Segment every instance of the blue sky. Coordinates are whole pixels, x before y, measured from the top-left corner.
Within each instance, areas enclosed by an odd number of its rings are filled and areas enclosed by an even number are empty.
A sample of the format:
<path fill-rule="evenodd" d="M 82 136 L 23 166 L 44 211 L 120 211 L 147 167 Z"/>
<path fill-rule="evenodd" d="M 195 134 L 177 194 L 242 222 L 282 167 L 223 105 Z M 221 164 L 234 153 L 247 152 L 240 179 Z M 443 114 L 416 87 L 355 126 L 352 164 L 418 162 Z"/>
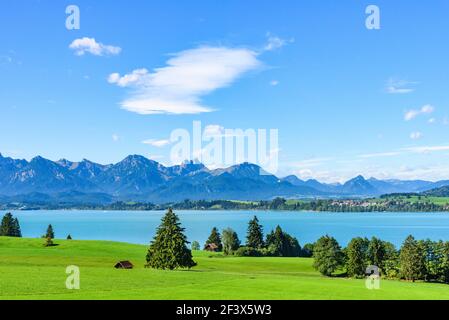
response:
<path fill-rule="evenodd" d="M 204 127 L 279 129 L 279 175 L 296 174 L 302 178 L 316 178 L 326 182 L 343 181 L 361 173 L 367 177 L 436 180 L 449 178 L 449 4 L 448 0 L 416 1 L 255 1 L 132 1 L 40 1 L 4 0 L 0 6 L 0 152 L 5 155 L 29 159 L 39 154 L 53 160 L 64 158 L 76 161 L 86 158 L 102 163 L 117 162 L 129 154 L 141 154 L 166 164 L 170 164 L 170 133 L 177 128 L 191 130 L 193 121 L 201 121 Z M 381 30 L 368 30 L 365 26 L 365 7 L 374 3 L 380 8 Z M 70 4 L 76 4 L 81 10 L 80 30 L 67 30 L 65 9 Z"/>

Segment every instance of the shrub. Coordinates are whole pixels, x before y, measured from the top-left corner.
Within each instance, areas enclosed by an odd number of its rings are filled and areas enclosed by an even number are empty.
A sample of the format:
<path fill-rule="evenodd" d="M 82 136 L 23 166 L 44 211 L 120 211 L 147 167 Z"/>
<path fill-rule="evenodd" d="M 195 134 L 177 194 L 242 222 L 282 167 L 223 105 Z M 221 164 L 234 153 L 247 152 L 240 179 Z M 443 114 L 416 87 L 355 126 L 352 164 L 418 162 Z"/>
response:
<path fill-rule="evenodd" d="M 234 254 L 235 255 L 241 257 L 260 257 L 264 255 L 262 251 L 261 250 L 249 247 L 241 247 L 235 251 Z"/>

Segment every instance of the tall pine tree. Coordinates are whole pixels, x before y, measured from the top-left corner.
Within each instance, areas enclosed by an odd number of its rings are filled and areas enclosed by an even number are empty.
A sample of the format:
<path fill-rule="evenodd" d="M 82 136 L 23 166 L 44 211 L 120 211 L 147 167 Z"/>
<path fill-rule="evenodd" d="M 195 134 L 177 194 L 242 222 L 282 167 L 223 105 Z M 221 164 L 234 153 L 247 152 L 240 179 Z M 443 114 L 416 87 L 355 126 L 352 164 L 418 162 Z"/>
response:
<path fill-rule="evenodd" d="M 212 230 L 210 235 L 205 244 L 205 249 L 211 244 L 215 244 L 217 247 L 216 251 L 220 253 L 223 249 L 223 247 L 220 233 L 216 227 L 215 226 Z"/>
<path fill-rule="evenodd" d="M 297 239 L 291 236 L 287 233 L 283 231 L 279 225 L 272 232 L 267 235 L 266 244 L 268 248 L 270 254 L 274 256 L 293 257 L 299 257 L 301 253 L 301 248 Z"/>
<path fill-rule="evenodd" d="M 184 232 L 185 229 L 181 227 L 178 216 L 170 208 L 162 220 L 160 225 L 157 230 L 156 235 L 149 248 L 146 258 L 147 263 L 146 267 L 158 269 L 164 269 L 173 270 L 179 268 L 193 268 L 196 264 L 193 260 L 191 252 L 187 246 L 188 242 Z"/>
<path fill-rule="evenodd" d="M 259 223 L 257 216 L 253 216 L 255 217 L 249 222 L 247 236 L 246 246 L 252 248 L 256 249 L 260 249 L 264 247 L 263 232 L 263 228 Z"/>
<path fill-rule="evenodd" d="M 51 224 L 50 224 L 47 229 L 45 237 L 46 238 L 54 239 L 55 236 L 53 228 Z"/>
<path fill-rule="evenodd" d="M 0 236 L 15 237 L 22 237 L 20 225 L 18 219 L 13 217 L 11 213 L 7 213 L 3 218 L 0 227 Z"/>
<path fill-rule="evenodd" d="M 13 232 L 13 217 L 11 213 L 6 213 L 2 220 L 0 228 L 0 236 L 12 236 Z"/>
<path fill-rule="evenodd" d="M 16 237 L 22 237 L 21 229 L 20 227 L 19 220 L 16 218 L 14 218 L 12 222 L 13 235 L 11 236 Z"/>

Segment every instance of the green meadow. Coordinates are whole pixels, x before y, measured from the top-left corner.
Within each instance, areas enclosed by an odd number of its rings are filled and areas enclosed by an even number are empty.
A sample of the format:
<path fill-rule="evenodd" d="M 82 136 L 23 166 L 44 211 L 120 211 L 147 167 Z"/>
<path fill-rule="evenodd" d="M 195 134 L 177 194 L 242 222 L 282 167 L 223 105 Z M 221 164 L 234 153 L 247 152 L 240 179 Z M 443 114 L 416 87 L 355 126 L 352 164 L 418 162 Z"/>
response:
<path fill-rule="evenodd" d="M 194 259 L 199 265 L 191 270 L 165 271 L 144 268 L 144 259 L 148 247 L 139 245 L 99 241 L 54 240 L 57 246 L 51 247 L 43 247 L 43 239 L 0 238 L 0 299 L 164 299 L 220 299 L 292 299 L 296 300 L 333 299 L 449 299 L 449 287 L 443 284 L 417 283 L 381 280 L 381 290 L 370 290 L 366 289 L 364 280 L 347 279 L 341 277 L 327 278 L 322 276 L 312 268 L 312 259 L 300 258 L 256 258 L 224 257 L 220 255 L 203 252 L 194 252 Z M 68 265 L 80 266 L 81 290 L 69 290 L 64 286 L 67 276 L 65 272 Z M 131 270 L 117 270 L 112 267 L 118 260 L 131 260 L 136 267 Z"/>
<path fill-rule="evenodd" d="M 448 205 L 449 203 L 449 197 L 445 197 L 427 196 L 418 196 L 415 195 L 411 196 L 392 196 L 387 199 L 392 200 L 399 200 L 411 203 L 429 203 L 437 205 Z"/>

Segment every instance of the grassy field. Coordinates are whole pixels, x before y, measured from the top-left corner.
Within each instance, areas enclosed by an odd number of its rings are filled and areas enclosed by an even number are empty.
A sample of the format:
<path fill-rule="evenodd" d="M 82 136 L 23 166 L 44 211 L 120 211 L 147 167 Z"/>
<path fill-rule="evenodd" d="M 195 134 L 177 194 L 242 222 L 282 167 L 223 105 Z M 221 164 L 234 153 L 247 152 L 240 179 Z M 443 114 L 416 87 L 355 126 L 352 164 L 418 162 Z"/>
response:
<path fill-rule="evenodd" d="M 393 196 L 388 198 L 391 200 L 400 200 L 411 203 L 419 203 L 417 202 L 423 203 L 427 202 L 428 203 L 432 203 L 438 205 L 445 205 L 449 204 L 449 197 L 444 197 L 424 196 Z"/>
<path fill-rule="evenodd" d="M 227 258 L 202 252 L 193 253 L 199 265 L 190 271 L 162 271 L 143 268 L 146 246 L 119 243 L 95 241 L 70 241 L 56 240 L 57 247 L 44 248 L 42 239 L 16 239 L 0 237 L 0 299 L 200 299 L 339 299 L 449 299 L 449 286 L 437 284 L 415 283 L 382 280 L 380 290 L 367 290 L 363 280 L 322 277 L 312 269 L 312 259 L 292 258 Z M 65 270 L 67 265 L 78 265 L 81 271 L 81 290 L 69 290 L 65 288 L 66 275 Z M 130 260 L 137 266 L 132 270 L 114 270 L 113 265 L 119 260 Z"/>

